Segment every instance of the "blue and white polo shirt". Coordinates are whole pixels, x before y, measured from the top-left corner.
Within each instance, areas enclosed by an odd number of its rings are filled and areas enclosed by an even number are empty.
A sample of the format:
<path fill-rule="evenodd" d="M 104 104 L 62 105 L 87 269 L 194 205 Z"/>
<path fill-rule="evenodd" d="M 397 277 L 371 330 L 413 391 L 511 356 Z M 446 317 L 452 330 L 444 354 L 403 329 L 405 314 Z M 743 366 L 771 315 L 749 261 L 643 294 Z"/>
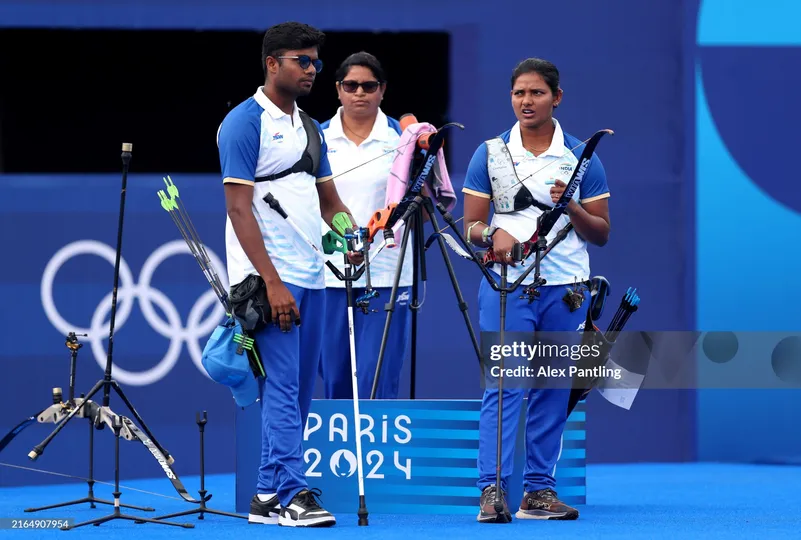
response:
<path fill-rule="evenodd" d="M 320 134 L 322 148 L 317 178 L 305 173 L 292 173 L 280 179 L 255 183 L 254 178 L 280 172 L 293 166 L 301 157 L 307 142 L 307 136 L 296 104 L 292 116 L 283 112 L 265 95 L 261 86 L 253 96 L 242 102 L 229 112 L 219 127 L 217 137 L 223 182 L 253 185 L 254 191 L 252 208 L 262 234 L 266 249 L 282 281 L 304 288 L 321 289 L 325 287 L 324 261 L 279 214 L 272 210 L 263 200 L 267 193 L 272 193 L 290 217 L 313 243 L 322 251 L 320 229 L 321 213 L 316 184 L 330 180 L 332 175 L 327 156 L 326 142 L 320 124 L 314 121 Z M 240 245 L 229 218 L 227 218 L 225 235 L 228 277 L 232 286 L 256 271 Z"/>
<path fill-rule="evenodd" d="M 523 183 L 537 201 L 552 208 L 550 190 L 555 180 L 569 181 L 583 149 L 581 141 L 563 131 L 558 121 L 554 119 L 555 130 L 550 147 L 538 157 L 523 148 L 519 122 L 500 136 L 506 144 L 512 157 L 519 180 L 529 177 Z M 541 262 L 541 277 L 546 280 L 546 285 L 557 285 L 570 284 L 591 278 L 587 243 L 572 230 Z M 490 224 L 503 229 L 520 242 L 528 241 L 536 231 L 538 217 L 543 211 L 532 206 L 518 212 L 503 214 L 494 214 Z M 475 152 L 469 164 L 463 188 L 464 193 L 491 199 L 492 191 L 487 166 L 487 143 L 482 143 Z M 605 171 L 600 158 L 594 153 L 587 171 L 573 198 L 581 204 L 610 197 Z M 534 261 L 531 257 L 524 266 L 508 267 L 507 275 L 510 282 L 516 280 Z M 569 223 L 570 217 L 564 212 L 547 237 L 549 245 L 557 233 Z M 533 270 L 523 283 L 527 285 L 533 281 Z"/>

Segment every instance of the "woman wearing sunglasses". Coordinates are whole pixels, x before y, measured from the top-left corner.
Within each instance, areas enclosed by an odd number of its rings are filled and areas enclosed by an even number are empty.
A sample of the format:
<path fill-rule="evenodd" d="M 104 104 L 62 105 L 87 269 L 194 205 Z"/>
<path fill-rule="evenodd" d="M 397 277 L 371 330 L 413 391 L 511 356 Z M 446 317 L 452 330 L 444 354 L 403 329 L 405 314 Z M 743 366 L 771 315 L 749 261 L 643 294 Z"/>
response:
<path fill-rule="evenodd" d="M 328 148 L 328 156 L 336 188 L 343 202 L 351 211 L 356 223 L 367 224 L 374 212 L 384 207 L 387 182 L 402 130 L 398 121 L 387 116 L 380 107 L 386 88 L 386 77 L 380 62 L 370 53 L 360 52 L 347 57 L 335 73 L 336 89 L 341 105 L 333 117 L 322 124 Z M 327 399 L 352 399 L 352 381 L 345 283 L 326 271 L 326 318 L 331 342 L 323 349 L 320 367 Z M 401 368 L 408 350 L 412 272 L 411 250 L 407 249 L 401 273 L 394 312 L 376 395 L 380 400 L 397 398 Z M 378 313 L 365 314 L 357 309 L 354 322 L 359 397 L 370 396 L 385 322 L 380 309 Z M 372 301 L 371 309 L 389 302 L 401 249 L 385 249 L 373 260 L 380 242 L 371 245 L 370 256 L 371 287 L 380 295 Z M 365 274 L 353 286 L 354 301 L 365 293 L 366 279 Z M 344 274 L 342 254 L 335 253 L 327 257 Z M 329 230 L 323 223 L 323 235 Z"/>

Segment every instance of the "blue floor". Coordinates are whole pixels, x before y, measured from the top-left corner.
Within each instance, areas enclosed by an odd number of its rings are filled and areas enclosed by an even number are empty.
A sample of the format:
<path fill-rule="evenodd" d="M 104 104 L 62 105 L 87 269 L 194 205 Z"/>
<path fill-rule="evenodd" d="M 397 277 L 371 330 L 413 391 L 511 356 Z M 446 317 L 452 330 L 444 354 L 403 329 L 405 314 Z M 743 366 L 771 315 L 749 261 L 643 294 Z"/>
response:
<path fill-rule="evenodd" d="M 370 527 L 357 528 L 355 512 L 351 515 L 337 515 L 338 525 L 330 529 L 294 530 L 274 526 L 250 525 L 244 520 L 226 517 L 208 516 L 201 522 L 194 516 L 176 520 L 196 524 L 194 529 L 116 521 L 97 527 L 88 526 L 70 531 L 32 531 L 0 532 L 0 538 L 53 538 L 58 535 L 114 539 L 138 537 L 149 539 L 185 538 L 219 540 L 248 537 L 293 538 L 422 539 L 484 538 L 486 534 L 512 533 L 516 539 L 532 533 L 538 539 L 556 538 L 605 539 L 677 539 L 706 537 L 712 540 L 743 538 L 801 538 L 801 467 L 781 466 L 697 464 L 590 465 L 587 469 L 588 505 L 580 507 L 581 517 L 577 522 L 514 521 L 506 526 L 479 524 L 467 516 L 428 516 L 370 515 Z M 83 505 L 26 514 L 23 509 L 83 497 L 86 491 L 85 484 L 62 485 L 0 488 L 0 518 L 74 518 L 77 522 L 105 515 L 114 509 L 100 504 L 95 510 Z M 122 486 L 160 493 L 171 498 L 147 494 L 123 488 L 122 503 L 156 507 L 156 513 L 132 512 L 150 517 L 188 509 L 189 505 L 177 499 L 166 480 L 161 479 L 121 481 Z M 209 507 L 227 511 L 234 511 L 234 475 L 207 477 L 207 488 L 213 495 Z M 96 496 L 111 499 L 111 486 L 97 485 Z M 182 479 L 190 492 L 199 488 L 198 477 L 187 477 Z"/>

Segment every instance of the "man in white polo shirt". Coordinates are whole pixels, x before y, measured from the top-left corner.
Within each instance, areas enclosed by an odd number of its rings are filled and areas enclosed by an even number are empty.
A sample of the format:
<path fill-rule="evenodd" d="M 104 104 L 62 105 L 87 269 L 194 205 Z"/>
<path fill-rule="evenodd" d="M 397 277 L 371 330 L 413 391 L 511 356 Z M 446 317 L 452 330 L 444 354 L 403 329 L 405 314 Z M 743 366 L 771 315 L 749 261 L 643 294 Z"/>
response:
<path fill-rule="evenodd" d="M 260 351 L 266 377 L 259 379 L 262 426 L 262 452 L 256 493 L 251 502 L 249 521 L 255 523 L 277 523 L 284 526 L 329 526 L 335 524 L 335 517 L 320 507 L 316 498 L 320 490 L 310 490 L 306 481 L 302 447 L 303 431 L 309 413 L 325 330 L 325 282 L 319 218 L 331 225 L 336 214 L 355 222 L 337 194 L 326 155 L 326 144 L 320 125 L 297 108 L 295 98 L 309 94 L 317 73 L 323 68 L 318 54 L 325 37 L 321 31 L 304 24 L 289 21 L 269 28 L 263 37 L 262 64 L 265 71 L 265 85 L 227 114 L 218 131 L 218 144 L 227 208 L 226 236 L 227 266 L 233 301 L 238 284 L 262 283 L 269 306 L 264 324 L 253 336 Z M 320 251 L 313 250 L 296 230 L 263 200 L 270 192 L 309 241 Z M 361 264 L 361 256 L 351 255 L 354 264 Z"/>

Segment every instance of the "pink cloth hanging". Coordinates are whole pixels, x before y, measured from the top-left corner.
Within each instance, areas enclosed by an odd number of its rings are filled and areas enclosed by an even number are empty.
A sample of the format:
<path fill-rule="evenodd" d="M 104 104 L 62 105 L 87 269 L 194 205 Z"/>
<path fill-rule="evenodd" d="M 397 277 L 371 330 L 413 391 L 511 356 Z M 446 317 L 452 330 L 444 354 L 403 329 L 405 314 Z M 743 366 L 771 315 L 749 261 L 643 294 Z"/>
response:
<path fill-rule="evenodd" d="M 386 191 L 385 204 L 399 203 L 407 191 L 412 176 L 411 165 L 415 151 L 420 151 L 415 142 L 423 133 L 436 132 L 436 128 L 430 123 L 414 123 L 407 127 L 401 135 L 400 143 L 392 165 Z M 425 184 L 428 192 L 437 202 L 442 203 L 449 212 L 455 207 L 457 200 L 446 166 L 444 152 L 440 148 L 432 173 Z"/>

